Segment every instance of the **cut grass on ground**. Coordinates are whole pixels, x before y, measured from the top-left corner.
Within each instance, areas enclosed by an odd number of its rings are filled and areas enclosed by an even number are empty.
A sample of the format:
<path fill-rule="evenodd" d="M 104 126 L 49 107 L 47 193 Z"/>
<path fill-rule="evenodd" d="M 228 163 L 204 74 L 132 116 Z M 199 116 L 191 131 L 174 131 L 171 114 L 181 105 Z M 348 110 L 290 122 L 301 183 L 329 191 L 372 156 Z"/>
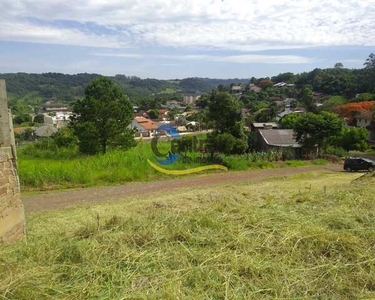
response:
<path fill-rule="evenodd" d="M 375 299 L 375 183 L 371 178 L 365 181 L 353 181 L 361 174 L 325 171 L 308 173 L 286 178 L 280 178 L 175 192 L 163 196 L 134 199 L 130 201 L 28 215 L 28 242 L 2 247 L 0 251 L 0 294 L 6 299 L 338 299 Z"/>

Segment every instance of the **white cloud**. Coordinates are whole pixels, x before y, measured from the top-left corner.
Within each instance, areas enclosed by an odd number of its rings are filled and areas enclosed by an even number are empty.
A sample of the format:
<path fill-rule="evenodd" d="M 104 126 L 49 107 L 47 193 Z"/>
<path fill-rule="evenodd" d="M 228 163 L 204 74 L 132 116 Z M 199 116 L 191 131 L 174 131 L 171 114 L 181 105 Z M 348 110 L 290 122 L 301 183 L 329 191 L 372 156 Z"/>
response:
<path fill-rule="evenodd" d="M 30 22 L 8 22 L 0 21 L 0 39 L 10 41 L 18 41 L 34 43 L 43 43 L 63 45 L 88 46 L 89 47 L 117 48 L 126 46 L 126 44 L 119 41 L 118 37 L 115 36 L 101 35 L 91 33 L 87 33 L 76 29 L 37 25 Z"/>
<path fill-rule="evenodd" d="M 145 54 L 123 53 L 100 52 L 91 54 L 95 56 L 114 57 L 132 58 L 147 59 L 158 59 L 183 61 L 196 60 L 219 62 L 225 62 L 245 64 L 252 63 L 277 64 L 298 64 L 311 63 L 316 60 L 306 57 L 291 55 L 233 55 L 229 56 L 211 55 L 153 55 Z"/>
<path fill-rule="evenodd" d="M 130 45 L 141 47 L 163 46 L 182 48 L 210 48 L 246 51 L 255 51 L 269 49 L 287 49 L 314 46 L 349 45 L 360 45 L 375 46 L 375 41 L 372 37 L 375 30 L 375 0 L 329 0 L 251 0 L 126 0 L 6 0 L 1 0 L 0 15 L 0 39 L 5 40 L 78 45 L 94 47 L 124 47 Z M 91 31 L 81 28 L 77 24 L 94 24 L 112 30 L 111 34 Z M 74 26 L 65 22 L 64 27 L 55 25 L 55 20 L 76 21 Z M 29 18 L 37 19 L 46 22 L 39 24 L 33 23 Z"/>

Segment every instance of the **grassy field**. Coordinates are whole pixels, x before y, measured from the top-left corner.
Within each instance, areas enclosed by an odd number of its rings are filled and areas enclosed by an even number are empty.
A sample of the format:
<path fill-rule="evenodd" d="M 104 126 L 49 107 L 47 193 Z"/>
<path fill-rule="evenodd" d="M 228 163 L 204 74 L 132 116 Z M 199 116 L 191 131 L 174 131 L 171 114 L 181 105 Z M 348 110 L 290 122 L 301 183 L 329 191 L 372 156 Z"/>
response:
<path fill-rule="evenodd" d="M 123 202 L 28 215 L 28 241 L 0 248 L 0 294 L 5 299 L 341 299 L 375 299 L 375 180 L 370 178 L 364 181 L 352 181 L 359 177 L 360 173 L 328 172 L 316 172 L 290 177 L 196 189 L 192 191 L 184 190 L 165 195 L 135 199 Z"/>
<path fill-rule="evenodd" d="M 60 189 L 104 185 L 123 184 L 127 182 L 136 181 L 150 181 L 158 179 L 171 178 L 149 167 L 147 159 L 155 161 L 151 148 L 150 143 L 140 142 L 136 147 L 127 151 L 113 150 L 104 155 L 90 156 L 86 156 L 80 155 L 77 151 L 66 149 L 60 149 L 57 151 L 51 151 L 44 149 L 36 149 L 32 147 L 20 148 L 18 152 L 19 172 L 21 187 L 23 191 Z M 231 170 L 259 169 L 285 167 L 290 166 L 299 166 L 313 164 L 322 164 L 327 163 L 323 160 L 317 160 L 312 162 L 304 161 L 269 162 L 264 159 L 254 161 L 245 156 L 228 156 L 223 158 L 223 164 Z M 182 170 L 197 167 L 203 165 L 196 163 L 185 163 L 180 160 L 172 165 L 163 167 L 169 169 Z M 161 142 L 158 147 L 162 152 L 167 153 L 171 145 L 165 142 Z"/>

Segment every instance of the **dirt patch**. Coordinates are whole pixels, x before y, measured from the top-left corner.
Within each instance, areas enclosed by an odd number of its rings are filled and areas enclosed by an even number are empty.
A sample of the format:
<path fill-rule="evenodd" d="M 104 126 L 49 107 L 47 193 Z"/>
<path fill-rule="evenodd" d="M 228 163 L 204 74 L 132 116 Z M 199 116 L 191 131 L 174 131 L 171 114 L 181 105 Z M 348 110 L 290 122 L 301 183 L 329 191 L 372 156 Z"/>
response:
<path fill-rule="evenodd" d="M 289 176 L 314 171 L 328 170 L 331 171 L 338 171 L 342 170 L 342 165 L 328 165 L 324 166 L 307 166 L 301 167 L 250 171 L 232 172 L 225 172 L 210 174 L 206 174 L 198 176 L 151 182 L 133 183 L 118 186 L 90 188 L 29 195 L 22 195 L 21 198 L 27 214 L 35 212 L 61 209 L 78 205 L 87 205 L 100 203 L 117 200 L 122 200 L 133 197 L 138 197 L 144 195 L 167 193 L 181 189 L 200 187 L 238 182 L 244 182 L 273 177 Z"/>

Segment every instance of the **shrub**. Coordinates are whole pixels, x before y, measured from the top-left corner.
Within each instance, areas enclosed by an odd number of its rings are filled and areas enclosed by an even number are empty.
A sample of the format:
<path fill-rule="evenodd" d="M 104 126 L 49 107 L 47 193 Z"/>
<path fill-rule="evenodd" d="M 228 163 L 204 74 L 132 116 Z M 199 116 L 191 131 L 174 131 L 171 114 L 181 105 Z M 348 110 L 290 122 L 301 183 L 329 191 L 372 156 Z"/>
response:
<path fill-rule="evenodd" d="M 72 130 L 68 127 L 62 127 L 64 128 L 60 128 L 52 137 L 52 138 L 54 142 L 57 147 L 72 147 L 76 146 L 78 141 Z"/>
<path fill-rule="evenodd" d="M 345 157 L 349 155 L 348 151 L 340 147 L 338 147 L 328 146 L 325 151 L 325 154 L 338 156 L 339 157 Z"/>
<path fill-rule="evenodd" d="M 355 128 L 345 128 L 343 131 L 342 138 L 341 136 L 340 142 L 341 146 L 347 151 L 352 150 L 364 151 L 369 148 L 368 141 L 367 143 L 368 137 L 368 131 L 364 128 L 359 128 L 353 127 Z"/>

